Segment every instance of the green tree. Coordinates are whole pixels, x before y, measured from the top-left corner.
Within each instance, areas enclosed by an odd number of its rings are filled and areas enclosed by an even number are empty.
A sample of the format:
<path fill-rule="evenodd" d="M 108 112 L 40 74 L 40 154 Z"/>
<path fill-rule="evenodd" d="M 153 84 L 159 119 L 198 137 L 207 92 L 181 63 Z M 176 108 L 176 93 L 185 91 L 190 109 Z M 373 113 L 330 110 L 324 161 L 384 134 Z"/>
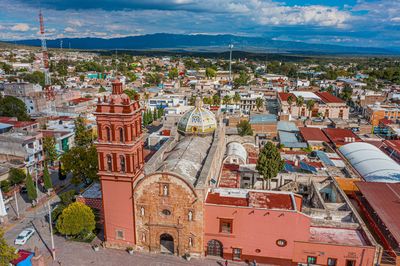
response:
<path fill-rule="evenodd" d="M 128 89 L 124 90 L 124 92 L 127 96 L 128 95 L 131 100 L 136 100 L 138 96 L 138 92 L 137 94 L 136 90 L 131 89 Z"/>
<path fill-rule="evenodd" d="M 0 182 L 0 186 L 1 190 L 5 193 L 9 192 L 11 188 L 11 182 L 8 180 L 4 180 Z"/>
<path fill-rule="evenodd" d="M 236 104 L 240 102 L 241 98 L 240 94 L 239 94 L 237 91 L 233 97 L 233 100 L 235 103 Z"/>
<path fill-rule="evenodd" d="M 296 106 L 297 106 L 299 111 L 298 113 L 298 117 L 300 117 L 301 106 L 302 107 L 304 103 L 304 98 L 302 96 L 298 96 L 296 99 Z"/>
<path fill-rule="evenodd" d="M 108 91 L 102 86 L 101 85 L 98 92 L 101 93 Z"/>
<path fill-rule="evenodd" d="M 58 176 L 59 180 L 65 180 L 67 176 L 66 175 L 64 171 L 60 160 L 59 163 Z"/>
<path fill-rule="evenodd" d="M 236 88 L 240 86 L 244 86 L 247 85 L 250 79 L 250 76 L 244 71 L 240 71 L 239 77 L 235 79 L 234 80 L 234 84 Z"/>
<path fill-rule="evenodd" d="M 25 103 L 21 100 L 17 98 L 12 96 L 8 96 L 2 97 L 0 95 L 0 116 L 12 117 L 16 117 L 20 121 L 29 121 L 30 119 L 29 115 L 27 114 L 26 107 Z"/>
<path fill-rule="evenodd" d="M 217 71 L 214 69 L 210 67 L 206 68 L 206 73 L 205 73 L 207 78 L 215 78 L 217 74 Z"/>
<path fill-rule="evenodd" d="M 153 111 L 153 121 L 156 121 L 158 118 L 158 113 L 157 108 L 154 108 Z"/>
<path fill-rule="evenodd" d="M 164 109 L 161 107 L 157 109 L 157 114 L 158 118 L 159 118 L 163 117 L 164 113 Z"/>
<path fill-rule="evenodd" d="M 10 261 L 11 261 L 18 258 L 15 248 L 7 244 L 7 243 L 4 237 L 4 232 L 2 228 L 0 228 L 0 266 L 6 266 L 10 265 Z"/>
<path fill-rule="evenodd" d="M 227 105 L 231 102 L 231 97 L 228 95 L 226 95 L 224 96 L 222 101 L 224 102 L 222 103 L 226 105 L 226 109 L 227 109 Z"/>
<path fill-rule="evenodd" d="M 53 186 L 50 174 L 48 168 L 47 164 L 45 162 L 44 171 L 43 169 L 43 174 L 44 186 L 46 189 L 47 190 L 51 189 Z"/>
<path fill-rule="evenodd" d="M 58 153 L 57 155 L 56 144 L 54 137 L 47 136 L 43 138 L 43 149 L 45 153 L 45 161 L 48 162 L 53 162 L 57 159 Z"/>
<path fill-rule="evenodd" d="M 178 76 L 179 75 L 178 70 L 177 68 L 172 68 L 168 73 L 169 80 L 170 79 L 176 79 Z"/>
<path fill-rule="evenodd" d="M 72 236 L 76 236 L 85 234 L 92 233 L 95 228 L 95 217 L 93 212 L 91 208 L 82 203 L 78 202 L 74 202 L 64 209 L 58 219 L 57 218 L 56 228 L 59 232 L 65 235 Z"/>
<path fill-rule="evenodd" d="M 264 99 L 263 99 L 259 97 L 255 99 L 257 100 L 256 101 L 255 104 L 256 102 L 256 107 L 259 112 L 263 107 L 264 109 L 265 102 L 264 104 Z"/>
<path fill-rule="evenodd" d="M 85 147 L 89 146 L 92 142 L 92 132 L 86 128 L 85 122 L 83 118 L 80 116 L 77 118 L 76 118 L 74 122 L 75 126 L 75 145 L 81 147 Z"/>
<path fill-rule="evenodd" d="M 61 161 L 65 172 L 71 172 L 73 176 L 71 182 L 76 185 L 83 182 L 88 183 L 98 179 L 97 173 L 98 171 L 98 164 L 97 151 L 95 145 L 90 145 L 89 147 L 85 147 L 77 146 L 71 149 L 61 157 Z"/>
<path fill-rule="evenodd" d="M 308 100 L 306 104 L 307 108 L 309 112 L 309 117 L 313 116 L 312 115 L 312 111 L 315 105 L 315 101 L 313 100 Z"/>
<path fill-rule="evenodd" d="M 19 77 L 26 81 L 30 83 L 36 84 L 40 84 L 43 87 L 45 84 L 45 76 L 43 72 L 39 71 L 35 71 L 31 73 L 24 73 Z"/>
<path fill-rule="evenodd" d="M 339 97 L 347 102 L 349 102 L 351 99 L 353 93 L 353 89 L 350 85 L 346 84 L 343 89 L 339 96 Z"/>
<path fill-rule="evenodd" d="M 262 148 L 257 161 L 256 169 L 263 178 L 263 179 L 267 181 L 268 185 L 268 189 L 272 188 L 270 182 L 272 178 L 276 177 L 279 172 L 283 170 L 284 166 L 284 160 L 282 160 L 279 151 L 275 145 L 271 142 L 267 142 L 263 148 Z"/>
<path fill-rule="evenodd" d="M 33 201 L 36 200 L 38 195 L 37 194 L 36 188 L 33 181 L 32 177 L 28 171 L 27 173 L 26 180 L 25 182 L 27 190 L 27 192 L 29 200 Z"/>
<path fill-rule="evenodd" d="M 9 178 L 10 184 L 11 186 L 15 185 L 20 184 L 25 180 L 26 176 L 24 170 L 17 168 L 11 168 L 9 172 Z"/>
<path fill-rule="evenodd" d="M 213 103 L 214 105 L 218 105 L 218 107 L 221 103 L 221 99 L 219 95 L 218 94 L 214 94 L 212 98 Z"/>
<path fill-rule="evenodd" d="M 241 120 L 237 125 L 238 134 L 241 136 L 245 136 L 247 135 L 251 136 L 253 135 L 253 131 L 249 122 L 250 121 L 245 120 Z"/>
<path fill-rule="evenodd" d="M 71 190 L 61 193 L 59 196 L 61 202 L 64 206 L 68 206 L 69 204 L 73 203 L 75 198 L 75 194 L 76 194 L 74 189 L 71 189 Z"/>

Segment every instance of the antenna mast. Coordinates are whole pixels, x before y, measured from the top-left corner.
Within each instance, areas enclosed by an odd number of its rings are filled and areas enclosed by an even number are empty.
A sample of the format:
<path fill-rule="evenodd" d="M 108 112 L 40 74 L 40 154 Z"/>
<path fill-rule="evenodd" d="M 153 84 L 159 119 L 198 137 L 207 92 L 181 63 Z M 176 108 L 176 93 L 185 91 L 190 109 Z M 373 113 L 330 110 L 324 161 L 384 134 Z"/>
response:
<path fill-rule="evenodd" d="M 40 29 L 41 39 L 42 59 L 45 78 L 45 85 L 44 89 L 46 93 L 46 97 L 49 101 L 54 99 L 54 94 L 53 90 L 51 86 L 51 81 L 49 67 L 49 58 L 47 49 L 45 33 L 44 22 L 43 16 L 41 10 L 39 13 Z"/>

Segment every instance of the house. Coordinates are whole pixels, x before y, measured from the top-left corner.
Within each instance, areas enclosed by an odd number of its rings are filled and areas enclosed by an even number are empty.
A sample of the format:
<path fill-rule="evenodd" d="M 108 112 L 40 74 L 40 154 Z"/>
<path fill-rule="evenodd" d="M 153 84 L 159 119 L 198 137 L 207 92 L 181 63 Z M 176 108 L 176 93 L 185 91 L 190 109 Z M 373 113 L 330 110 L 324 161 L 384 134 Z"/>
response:
<path fill-rule="evenodd" d="M 338 148 L 346 144 L 356 142 L 360 142 L 362 141 L 353 131 L 349 129 L 335 128 L 325 128 L 321 130 L 325 133 L 325 134 L 329 140 L 329 142 Z"/>
<path fill-rule="evenodd" d="M 304 141 L 306 141 L 309 147 L 310 147 L 314 150 L 318 150 L 323 148 L 324 147 L 324 143 L 329 143 L 329 139 L 327 137 L 320 128 L 306 127 L 301 127 L 299 128 L 300 132 L 300 135 Z"/>

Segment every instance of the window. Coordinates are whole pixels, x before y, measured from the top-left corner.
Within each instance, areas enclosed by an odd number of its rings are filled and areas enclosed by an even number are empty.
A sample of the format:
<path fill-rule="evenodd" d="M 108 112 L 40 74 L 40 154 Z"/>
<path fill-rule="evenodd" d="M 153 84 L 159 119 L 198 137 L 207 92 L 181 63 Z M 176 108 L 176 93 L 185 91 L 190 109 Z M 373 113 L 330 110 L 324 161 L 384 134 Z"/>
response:
<path fill-rule="evenodd" d="M 285 247 L 287 245 L 287 241 L 283 239 L 279 239 L 276 241 L 276 245 L 280 247 Z"/>
<path fill-rule="evenodd" d="M 142 206 L 140 209 L 140 215 L 143 216 L 145 215 L 145 208 Z"/>
<path fill-rule="evenodd" d="M 337 259 L 333 258 L 328 258 L 327 262 L 327 266 L 336 266 L 337 264 Z"/>
<path fill-rule="evenodd" d="M 354 260 L 346 260 L 346 266 L 355 266 L 356 265 L 356 261 Z"/>
<path fill-rule="evenodd" d="M 239 248 L 233 248 L 233 260 L 240 260 L 241 258 L 241 254 L 242 250 Z"/>
<path fill-rule="evenodd" d="M 107 141 L 109 141 L 110 143 L 111 139 L 111 135 L 110 128 L 108 127 L 106 127 L 106 133 Z"/>
<path fill-rule="evenodd" d="M 117 230 L 116 233 L 116 239 L 124 239 L 124 232 L 121 230 Z"/>
<path fill-rule="evenodd" d="M 122 155 L 120 155 L 120 170 L 121 172 L 125 172 L 126 171 L 125 162 L 125 157 Z"/>
<path fill-rule="evenodd" d="M 232 226 L 233 222 L 232 219 L 220 219 L 220 232 L 223 233 L 232 233 Z"/>
<path fill-rule="evenodd" d="M 191 237 L 189 237 L 189 242 L 188 240 L 189 247 L 193 247 L 193 238 Z"/>
<path fill-rule="evenodd" d="M 317 258 L 313 256 L 308 256 L 307 259 L 307 263 L 310 264 L 316 264 L 317 260 Z"/>
<path fill-rule="evenodd" d="M 119 134 L 120 142 L 124 142 L 124 135 L 123 128 L 120 128 L 119 130 Z"/>
<path fill-rule="evenodd" d="M 163 209 L 165 210 L 162 210 L 162 214 L 166 216 L 167 216 L 171 215 L 171 211 L 167 209 Z"/>
<path fill-rule="evenodd" d="M 107 155 L 107 169 L 108 171 L 112 171 L 112 159 L 111 155 Z"/>

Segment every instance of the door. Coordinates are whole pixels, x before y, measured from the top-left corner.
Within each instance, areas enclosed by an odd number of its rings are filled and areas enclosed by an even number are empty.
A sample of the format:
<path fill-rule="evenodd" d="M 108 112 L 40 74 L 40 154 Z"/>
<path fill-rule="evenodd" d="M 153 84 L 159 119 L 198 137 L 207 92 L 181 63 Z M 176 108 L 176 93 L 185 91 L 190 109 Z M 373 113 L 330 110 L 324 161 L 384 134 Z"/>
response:
<path fill-rule="evenodd" d="M 217 240 L 210 240 L 207 245 L 207 255 L 210 256 L 217 256 L 222 257 L 223 253 L 223 247 L 221 242 Z"/>
<path fill-rule="evenodd" d="M 160 237 L 160 251 L 161 253 L 170 254 L 174 254 L 174 241 L 172 236 L 168 234 L 162 234 Z"/>

